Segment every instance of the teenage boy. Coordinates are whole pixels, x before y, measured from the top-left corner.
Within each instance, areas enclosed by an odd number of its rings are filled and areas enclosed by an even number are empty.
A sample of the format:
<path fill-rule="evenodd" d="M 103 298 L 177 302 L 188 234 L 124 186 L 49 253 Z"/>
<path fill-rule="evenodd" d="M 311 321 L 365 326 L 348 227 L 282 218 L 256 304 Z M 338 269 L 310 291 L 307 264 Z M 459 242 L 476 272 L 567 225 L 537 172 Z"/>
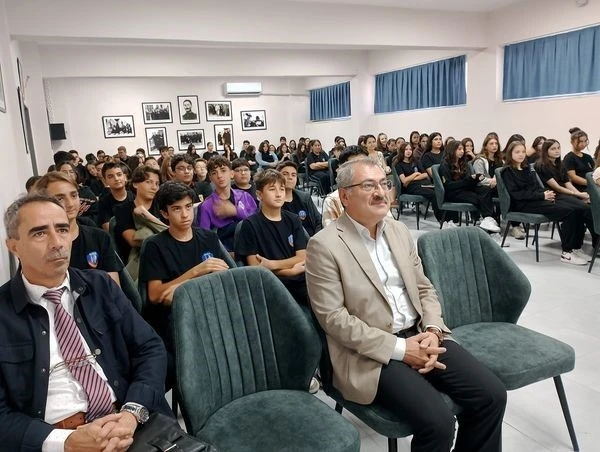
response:
<path fill-rule="evenodd" d="M 118 273 L 122 270 L 123 266 L 119 260 L 109 235 L 104 231 L 98 228 L 78 224 L 77 220 L 80 203 L 77 184 L 73 179 L 55 171 L 42 176 L 36 183 L 33 190 L 56 198 L 65 210 L 69 221 L 69 234 L 72 241 L 69 266 L 83 270 L 88 269 L 104 270 L 118 284 L 120 284 Z"/>
<path fill-rule="evenodd" d="M 178 154 L 171 159 L 170 165 L 173 172 L 174 181 L 180 182 L 192 189 L 194 193 L 193 197 L 193 201 L 195 204 L 203 201 L 198 195 L 195 182 L 194 181 L 194 160 L 192 156 L 188 154 Z"/>
<path fill-rule="evenodd" d="M 98 215 L 98 225 L 102 227 L 105 231 L 108 231 L 110 219 L 114 216 L 115 207 L 127 202 L 133 202 L 135 196 L 126 188 L 127 178 L 125 174 L 121 163 L 107 162 L 102 167 L 102 176 L 110 192 L 106 194 L 99 200 Z"/>
<path fill-rule="evenodd" d="M 254 184 L 251 180 L 251 170 L 248 161 L 242 158 L 239 158 L 232 161 L 231 163 L 233 174 L 233 179 L 232 188 L 244 191 L 249 194 L 256 202 L 257 200 L 256 192 Z"/>
<path fill-rule="evenodd" d="M 193 202 L 194 190 L 180 182 L 170 181 L 162 184 L 155 197 L 161 214 L 169 223 L 169 228 L 145 240 L 143 255 L 140 256 L 139 283 L 146 286 L 148 302 L 145 309 L 144 317 L 164 340 L 169 354 L 169 376 L 173 376 L 174 363 L 172 353 L 174 349 L 172 332 L 170 327 L 171 319 L 171 306 L 175 289 L 185 281 L 210 273 L 226 270 L 230 267 L 226 261 L 233 264 L 229 256 L 222 248 L 216 233 L 212 231 L 191 227 L 194 217 Z"/>
<path fill-rule="evenodd" d="M 307 238 L 298 216 L 281 208 L 285 202 L 286 188 L 286 180 L 281 173 L 273 169 L 266 169 L 255 176 L 256 191 L 260 204 L 260 211 L 243 221 L 235 249 L 236 258 L 240 258 L 251 266 L 260 265 L 270 270 L 279 278 L 299 304 L 306 306 L 308 301 L 304 270 L 304 263 L 306 254 Z"/>
<path fill-rule="evenodd" d="M 207 164 L 208 173 L 215 190 L 200 206 L 200 211 L 198 225 L 204 229 L 216 229 L 219 238 L 228 251 L 233 251 L 233 241 L 236 224 L 257 212 L 257 205 L 253 198 L 246 192 L 231 188 L 232 170 L 230 161 L 224 157 L 220 156 L 209 160 Z"/>
<path fill-rule="evenodd" d="M 298 178 L 298 167 L 295 162 L 288 160 L 279 164 L 277 170 L 285 177 L 285 186 L 286 190 L 285 201 L 283 205 L 283 209 L 298 215 L 305 229 L 311 237 L 319 231 L 322 227 L 321 216 L 311 198 L 310 194 L 296 189 Z"/>

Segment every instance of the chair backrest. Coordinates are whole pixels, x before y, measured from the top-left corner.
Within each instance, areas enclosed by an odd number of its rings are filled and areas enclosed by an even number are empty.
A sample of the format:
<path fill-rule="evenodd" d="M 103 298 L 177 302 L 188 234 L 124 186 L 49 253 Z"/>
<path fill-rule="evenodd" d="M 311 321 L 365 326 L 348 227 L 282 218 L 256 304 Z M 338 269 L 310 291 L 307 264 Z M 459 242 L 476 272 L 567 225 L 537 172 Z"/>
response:
<path fill-rule="evenodd" d="M 392 181 L 393 183 L 396 188 L 396 195 L 397 197 L 401 195 L 402 189 L 402 184 L 396 169 L 395 166 L 391 166 Z"/>
<path fill-rule="evenodd" d="M 425 273 L 436 289 L 442 308 L 444 320 L 448 327 L 453 328 L 463 325 L 481 322 L 501 322 L 516 323 L 530 296 L 531 287 L 527 278 L 507 254 L 484 231 L 477 227 L 462 227 L 426 233 L 419 237 L 417 244 Z"/>
<path fill-rule="evenodd" d="M 280 281 L 268 270 L 258 267 L 243 267 L 208 275 L 188 281 L 175 290 L 173 308 L 178 384 L 189 433 L 195 434 L 202 428 L 208 418 L 221 407 L 238 398 L 261 391 L 276 389 L 288 389 L 307 390 L 312 376 L 320 358 L 321 348 L 318 335 L 311 321 Z"/>
<path fill-rule="evenodd" d="M 597 234 L 600 234 L 600 187 L 595 182 L 592 177 L 593 173 L 590 172 L 586 174 L 587 186 L 587 191 L 590 197 L 592 215 L 593 219 L 594 229 Z"/>
<path fill-rule="evenodd" d="M 500 167 L 495 170 L 496 187 L 498 192 L 500 203 L 501 217 L 505 218 L 508 213 L 510 209 L 511 200 L 510 195 L 505 185 L 503 180 L 502 175 L 506 168 L 504 167 Z"/>
<path fill-rule="evenodd" d="M 332 187 L 332 190 L 335 190 L 336 184 L 336 180 L 335 171 L 339 165 L 338 164 L 338 159 L 334 157 L 331 157 L 328 161 L 328 169 L 330 181 L 330 187 Z"/>
<path fill-rule="evenodd" d="M 238 249 L 238 246 L 241 235 L 241 230 L 242 224 L 244 220 L 237 222 L 234 234 L 234 250 Z M 246 265 L 246 262 L 240 259 L 236 255 L 235 260 L 237 268 L 238 267 L 242 267 Z"/>
<path fill-rule="evenodd" d="M 112 240 L 114 249 L 117 250 L 117 244 L 115 231 L 116 223 L 116 216 L 115 218 L 114 216 L 110 218 L 109 223 L 109 227 L 108 232 L 111 239 Z"/>
<path fill-rule="evenodd" d="M 439 164 L 431 166 L 435 195 L 438 206 L 441 206 L 444 202 L 445 194 L 445 190 L 441 178 L 439 174 Z"/>
<path fill-rule="evenodd" d="M 126 268 L 124 267 L 119 273 L 119 277 L 121 288 L 123 292 L 131 302 L 136 311 L 141 314 L 143 309 L 143 301 L 136 284 Z"/>

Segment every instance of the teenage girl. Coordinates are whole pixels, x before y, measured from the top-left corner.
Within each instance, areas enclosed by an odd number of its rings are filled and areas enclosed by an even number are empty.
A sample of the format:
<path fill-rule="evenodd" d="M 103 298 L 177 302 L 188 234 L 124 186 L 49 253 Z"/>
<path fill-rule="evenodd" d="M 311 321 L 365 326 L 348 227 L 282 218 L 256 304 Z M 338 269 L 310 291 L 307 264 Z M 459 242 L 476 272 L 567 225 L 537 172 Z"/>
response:
<path fill-rule="evenodd" d="M 442 155 L 444 148 L 442 139 L 442 135 L 438 132 L 432 132 L 428 137 L 427 146 L 426 144 L 425 150 L 421 158 L 421 164 L 422 168 L 426 171 L 431 179 L 431 166 L 437 164 L 441 164 L 442 160 Z M 422 146 L 422 140 L 421 143 Z"/>
<path fill-rule="evenodd" d="M 450 141 L 445 152 L 445 157 L 439 167 L 439 173 L 444 185 L 445 193 L 445 200 L 452 202 L 469 203 L 475 205 L 478 209 L 483 219 L 480 224 L 481 228 L 490 232 L 495 233 L 500 232 L 500 228 L 493 217 L 494 213 L 493 204 L 490 187 L 476 185 L 483 180 L 484 176 L 481 174 L 474 174 L 467 163 L 462 143 L 458 141 Z"/>
<path fill-rule="evenodd" d="M 465 153 L 466 157 L 468 161 L 474 161 L 477 157 L 474 152 L 474 143 L 472 139 L 468 137 L 466 137 L 461 140 Z"/>
<path fill-rule="evenodd" d="M 583 152 L 589 142 L 588 134 L 576 127 L 569 130 L 571 134 L 571 139 L 572 151 L 567 154 L 564 159 L 563 164 L 567 172 L 568 177 L 575 188 L 582 192 L 586 190 L 587 182 L 585 177 L 586 173 L 594 170 L 595 163 L 592 157 L 588 154 Z"/>
<path fill-rule="evenodd" d="M 527 158 L 528 164 L 535 163 L 539 158 L 541 151 L 543 145 L 546 139 L 544 136 L 537 136 L 534 140 L 531 148 L 527 149 Z"/>
<path fill-rule="evenodd" d="M 552 190 L 542 188 L 539 183 L 535 172 L 530 170 L 527 162 L 526 149 L 525 145 L 518 141 L 513 141 L 505 150 L 506 168 L 502 174 L 502 178 L 511 198 L 511 209 L 517 211 L 542 214 L 546 216 L 552 221 L 562 221 L 562 233 L 560 234 L 562 250 L 561 257 L 561 262 L 579 265 L 587 264 L 587 259 L 581 258 L 578 254 L 573 252 L 577 244 L 577 228 L 579 215 L 570 203 L 564 202 L 561 198 L 557 198 L 556 193 Z"/>
<path fill-rule="evenodd" d="M 377 150 L 377 141 L 373 135 L 365 135 L 365 146 L 370 158 L 377 161 L 381 167 L 385 170 L 386 174 L 391 174 L 391 168 L 387 164 L 384 157 L 383 153 Z M 387 136 L 386 139 L 387 142 Z"/>

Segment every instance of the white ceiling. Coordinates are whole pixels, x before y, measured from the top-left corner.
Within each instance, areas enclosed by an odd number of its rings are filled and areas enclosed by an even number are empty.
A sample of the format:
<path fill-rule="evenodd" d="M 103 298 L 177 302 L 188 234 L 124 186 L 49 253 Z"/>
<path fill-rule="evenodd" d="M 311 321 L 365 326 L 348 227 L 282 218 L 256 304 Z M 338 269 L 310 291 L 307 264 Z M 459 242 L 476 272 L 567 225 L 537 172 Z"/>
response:
<path fill-rule="evenodd" d="M 310 3 L 341 4 L 371 6 L 378 6 L 422 10 L 452 11 L 485 12 L 489 12 L 514 4 L 526 1 L 527 0 L 287 0 L 287 1 Z"/>

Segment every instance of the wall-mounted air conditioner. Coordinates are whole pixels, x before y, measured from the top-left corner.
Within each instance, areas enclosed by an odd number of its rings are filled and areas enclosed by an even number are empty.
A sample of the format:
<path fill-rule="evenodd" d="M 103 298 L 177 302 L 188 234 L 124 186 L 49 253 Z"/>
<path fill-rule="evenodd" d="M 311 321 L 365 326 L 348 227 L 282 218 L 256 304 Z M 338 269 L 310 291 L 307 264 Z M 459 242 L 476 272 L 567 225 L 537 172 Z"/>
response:
<path fill-rule="evenodd" d="M 226 83 L 223 85 L 224 95 L 227 96 L 259 96 L 262 92 L 262 83 L 258 82 L 247 82 L 245 83 Z"/>

